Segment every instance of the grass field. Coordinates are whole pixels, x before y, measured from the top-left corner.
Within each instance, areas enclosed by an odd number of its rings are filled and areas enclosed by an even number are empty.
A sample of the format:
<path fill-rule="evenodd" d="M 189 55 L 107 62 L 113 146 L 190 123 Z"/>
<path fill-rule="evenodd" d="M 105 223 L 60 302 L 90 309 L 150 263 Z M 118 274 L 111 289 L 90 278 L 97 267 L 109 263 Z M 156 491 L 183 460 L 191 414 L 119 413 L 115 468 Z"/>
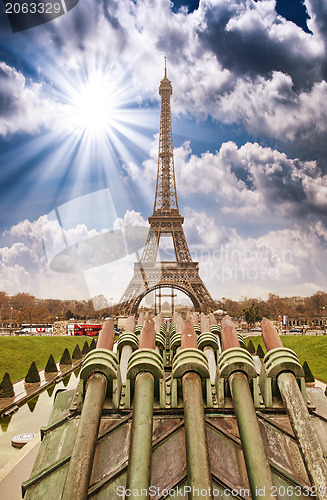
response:
<path fill-rule="evenodd" d="M 51 352 L 58 363 L 64 350 L 67 347 L 71 355 L 77 342 L 81 349 L 85 341 L 85 337 L 25 337 L 0 337 L 0 382 L 6 370 L 9 372 L 12 380 L 14 382 L 21 378 L 25 377 L 32 361 L 35 361 L 39 370 L 44 368 Z M 284 346 L 293 349 L 297 354 L 301 363 L 307 361 L 311 370 L 315 377 L 327 382 L 327 336 L 281 336 Z M 257 349 L 259 342 L 266 353 L 262 338 L 259 336 L 250 338 Z M 88 339 L 89 345 L 92 339 Z M 250 339 L 246 339 L 247 344 Z"/>
<path fill-rule="evenodd" d="M 81 351 L 86 339 L 85 337 L 59 336 L 54 336 L 34 337 L 28 336 L 20 337 L 0 337 L 0 382 L 5 372 L 9 372 L 12 382 L 14 382 L 25 377 L 32 361 L 36 362 L 38 370 L 44 369 L 50 354 L 52 353 L 56 362 L 59 362 L 65 348 L 67 347 L 71 355 L 77 343 L 80 345 Z M 92 339 L 87 339 L 90 346 L 91 340 Z"/>
<path fill-rule="evenodd" d="M 327 382 L 327 336 L 290 336 L 284 335 L 280 337 L 285 347 L 292 349 L 296 352 L 301 363 L 301 365 L 306 360 L 314 377 Z M 249 337 L 245 340 L 247 345 L 250 338 L 256 349 L 259 343 L 266 354 L 266 350 L 262 339 L 260 335 L 259 337 Z"/>

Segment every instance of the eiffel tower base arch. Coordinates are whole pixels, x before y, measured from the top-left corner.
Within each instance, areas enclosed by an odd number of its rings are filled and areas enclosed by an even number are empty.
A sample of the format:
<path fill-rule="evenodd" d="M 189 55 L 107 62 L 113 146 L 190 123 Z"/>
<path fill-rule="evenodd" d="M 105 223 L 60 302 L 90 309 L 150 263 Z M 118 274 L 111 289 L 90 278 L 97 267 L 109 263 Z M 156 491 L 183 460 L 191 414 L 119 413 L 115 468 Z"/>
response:
<path fill-rule="evenodd" d="M 156 289 L 165 288 L 173 288 L 182 292 L 189 297 L 194 307 L 195 311 L 207 313 L 214 310 L 215 304 L 199 275 L 198 262 L 179 263 L 181 262 L 156 262 L 154 266 L 140 263 L 134 263 L 134 275 L 127 288 L 121 300 L 120 312 L 125 315 L 133 315 L 137 313 L 140 304 L 144 297 Z"/>

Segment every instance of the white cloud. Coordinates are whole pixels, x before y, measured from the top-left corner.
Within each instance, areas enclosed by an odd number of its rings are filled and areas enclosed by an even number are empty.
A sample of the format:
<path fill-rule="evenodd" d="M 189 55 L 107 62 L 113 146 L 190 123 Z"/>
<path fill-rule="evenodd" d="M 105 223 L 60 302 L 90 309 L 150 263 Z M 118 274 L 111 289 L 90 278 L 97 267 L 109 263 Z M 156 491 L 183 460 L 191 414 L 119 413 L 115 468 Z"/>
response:
<path fill-rule="evenodd" d="M 196 196 L 203 200 L 208 211 L 220 208 L 223 212 L 241 215 L 276 214 L 281 216 L 296 217 L 306 215 L 311 211 L 326 214 L 326 198 L 327 176 L 322 176 L 315 161 L 304 162 L 297 159 L 288 158 L 286 154 L 270 147 L 263 147 L 256 143 L 247 142 L 243 146 L 239 147 L 231 141 L 222 144 L 219 150 L 214 153 L 205 152 L 199 156 L 193 154 L 189 141 L 185 141 L 182 146 L 174 150 L 176 180 L 178 195 L 187 205 L 189 197 Z M 143 172 L 139 169 L 138 176 L 144 176 L 150 183 L 155 175 L 155 160 L 157 153 L 153 147 L 151 158 L 143 163 Z"/>
<path fill-rule="evenodd" d="M 148 222 L 144 220 L 140 213 L 133 210 L 127 210 L 123 218 L 117 218 L 114 223 L 114 229 L 117 229 L 122 227 L 137 226 L 149 226 Z"/>
<path fill-rule="evenodd" d="M 191 248 L 196 260 L 196 251 L 210 251 L 229 241 L 231 238 L 230 232 L 224 227 L 219 226 L 212 217 L 211 217 L 204 211 L 199 212 L 189 207 L 185 207 L 182 214 L 185 216 L 184 225 L 184 230 L 189 247 Z"/>
<path fill-rule="evenodd" d="M 214 217 L 203 210 L 199 211 L 189 208 L 185 210 L 185 234 L 194 261 L 200 261 L 200 274 L 213 297 L 229 296 L 236 299 L 242 296 L 267 296 L 270 291 L 280 295 L 309 294 L 327 287 L 326 271 L 324 258 L 327 248 L 327 231 L 321 222 L 303 225 L 297 228 L 268 232 L 259 237 L 243 237 L 232 227 L 222 227 L 218 216 Z M 52 271 L 43 249 L 43 240 L 39 239 L 41 227 L 49 224 L 55 241 L 57 241 L 56 231 L 62 231 L 44 216 L 34 222 L 24 221 L 11 229 L 12 244 L 0 249 L 0 278 L 3 290 L 13 294 L 24 291 L 41 298 L 65 298 L 86 299 L 103 293 L 108 299 L 113 298 L 116 303 L 128 284 L 133 274 L 133 263 L 140 258 L 141 251 L 102 266 L 98 266 L 84 271 L 66 274 Z M 127 211 L 124 218 L 116 221 L 115 226 L 118 230 L 122 223 L 134 227 L 143 226 L 146 230 L 147 224 L 137 212 Z M 29 227 L 28 232 L 21 231 L 23 227 Z M 95 234 L 93 229 L 89 235 Z"/>
<path fill-rule="evenodd" d="M 11 294 L 23 291 L 41 298 L 66 298 L 83 299 L 93 297 L 106 290 L 106 296 L 115 298 L 117 302 L 122 292 L 121 288 L 128 285 L 128 277 L 133 267 L 133 263 L 136 259 L 135 253 L 125 259 L 123 254 L 120 260 L 101 266 L 95 261 L 95 268 L 86 270 L 76 268 L 75 272 L 59 273 L 49 267 L 52 259 L 66 249 L 68 241 L 81 242 L 91 242 L 99 236 L 108 234 L 105 230 L 97 231 L 81 224 L 64 231 L 57 221 L 51 220 L 45 215 L 35 221 L 23 220 L 2 235 L 9 243 L 0 249 L 0 280 L 3 290 Z M 138 212 L 128 210 L 123 217 L 115 220 L 114 229 L 118 230 L 121 226 L 138 228 L 145 227 L 141 234 L 126 234 L 127 242 L 133 249 L 135 245 L 135 239 L 143 237 L 143 242 L 147 231 L 148 224 Z M 101 241 L 97 245 L 97 256 L 102 258 Z M 79 255 L 81 259 L 86 258 L 83 252 L 87 251 L 87 247 L 83 247 Z M 107 278 L 111 273 L 112 279 Z"/>
<path fill-rule="evenodd" d="M 199 9 L 188 15 L 185 9 L 174 14 L 169 0 L 135 2 L 128 0 L 117 2 L 100 2 L 96 8 L 87 0 L 58 22 L 49 23 L 42 31 L 42 44 L 46 43 L 49 53 L 56 52 L 58 67 L 48 66 L 44 69 L 47 79 L 60 89 L 62 98 L 71 91 L 73 80 L 76 88 L 83 80 L 82 73 L 111 68 L 113 79 L 125 69 L 133 80 L 130 89 L 134 97 L 157 99 L 158 80 L 163 73 L 163 56 L 168 55 L 168 74 L 174 85 L 173 111 L 204 118 L 209 115 L 226 123 L 242 123 L 250 133 L 260 137 L 264 135 L 283 141 L 301 141 L 302 149 L 311 153 L 315 150 L 326 152 L 325 142 L 327 105 L 326 84 L 323 79 L 326 53 L 323 7 L 321 0 L 306 1 L 311 18 L 310 24 L 313 34 L 305 33 L 301 28 L 277 15 L 274 0 L 248 1 L 224 0 L 215 1 L 201 0 Z M 43 127 L 54 127 L 53 120 L 65 115 L 65 106 L 58 103 L 59 94 L 54 97 L 53 89 L 42 80 L 34 82 L 15 69 L 1 62 L 6 79 L 10 77 L 10 85 L 4 83 L 7 101 L 17 110 L 5 117 L 0 133 L 4 134 L 22 130 L 33 133 Z M 126 167 L 130 175 L 135 179 L 135 165 L 131 161 Z M 38 43 L 39 31 L 31 34 Z"/>
<path fill-rule="evenodd" d="M 295 141 L 305 141 L 302 145 L 297 143 L 300 151 L 305 147 L 306 152 L 313 153 L 315 147 L 319 148 L 318 152 L 325 151 L 325 140 L 327 116 L 327 85 L 325 81 L 315 83 L 310 91 L 298 93 L 294 92 L 291 77 L 279 72 L 274 72 L 270 78 L 257 77 L 255 81 L 247 81 L 239 78 L 233 91 L 221 97 L 214 113 L 215 117 L 227 123 L 242 122 L 248 131 L 258 137 L 263 135 L 291 143 Z"/>
<path fill-rule="evenodd" d="M 51 127 L 53 119 L 59 115 L 61 105 L 53 99 L 47 98 L 43 93 L 42 83 L 27 80 L 21 72 L 3 62 L 0 62 L 0 110 L 2 117 L 0 125 L 0 135 L 4 136 L 23 131 L 29 133 L 34 133 L 39 132 L 42 127 L 47 128 Z"/>
<path fill-rule="evenodd" d="M 270 231 L 258 238 L 250 237 L 243 237 L 233 229 L 228 230 L 229 238 L 221 243 L 210 246 L 210 239 L 206 233 L 202 232 L 202 242 L 197 242 L 195 248 L 191 246 L 192 259 L 200 262 L 200 274 L 210 292 L 214 298 L 229 297 L 237 300 L 242 296 L 267 298 L 268 294 L 272 292 L 282 296 L 303 295 L 310 295 L 318 290 L 326 288 L 327 283 L 324 257 L 327 247 L 326 230 L 323 237 L 321 225 L 308 225 L 299 229 L 288 229 L 276 231 Z M 219 227 L 216 221 L 212 221 L 212 229 Z"/>

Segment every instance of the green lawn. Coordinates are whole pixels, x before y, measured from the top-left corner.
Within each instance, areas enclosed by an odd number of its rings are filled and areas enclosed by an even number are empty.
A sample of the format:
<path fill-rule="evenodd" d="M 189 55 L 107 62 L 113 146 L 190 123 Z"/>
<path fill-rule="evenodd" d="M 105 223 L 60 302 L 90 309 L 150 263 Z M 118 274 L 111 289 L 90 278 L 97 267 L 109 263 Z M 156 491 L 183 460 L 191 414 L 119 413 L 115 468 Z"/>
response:
<path fill-rule="evenodd" d="M 284 335 L 280 337 L 284 346 L 285 347 L 293 349 L 296 353 L 301 363 L 301 365 L 306 360 L 315 378 L 325 381 L 323 382 L 327 382 L 327 336 L 292 336 Z M 256 349 L 259 343 L 266 354 L 266 350 L 261 336 L 250 337 L 245 340 L 247 345 L 250 338 Z"/>
<path fill-rule="evenodd" d="M 58 336 L 48 337 L 30 337 L 26 336 L 22 337 L 14 336 L 16 337 L 0 337 L 0 382 L 5 372 L 9 372 L 12 382 L 14 382 L 25 377 L 32 361 L 36 362 L 38 370 L 44 369 L 50 354 L 52 353 L 56 362 L 59 362 L 65 348 L 67 347 L 71 355 L 77 343 L 80 345 L 81 350 L 87 337 Z M 92 339 L 87 339 L 90 346 L 91 340 Z"/>

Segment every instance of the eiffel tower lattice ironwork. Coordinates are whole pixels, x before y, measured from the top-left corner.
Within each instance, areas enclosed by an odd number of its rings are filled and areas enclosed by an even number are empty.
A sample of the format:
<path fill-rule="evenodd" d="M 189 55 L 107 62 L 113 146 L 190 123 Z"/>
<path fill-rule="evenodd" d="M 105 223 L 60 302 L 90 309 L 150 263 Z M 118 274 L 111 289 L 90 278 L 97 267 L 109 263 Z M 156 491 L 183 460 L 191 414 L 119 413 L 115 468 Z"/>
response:
<path fill-rule="evenodd" d="M 161 109 L 158 165 L 156 190 L 153 214 L 148 219 L 150 226 L 147 238 L 140 261 L 134 264 L 134 274 L 120 301 L 122 314 L 135 314 L 142 299 L 150 292 L 159 288 L 172 288 L 182 291 L 191 299 L 196 311 L 208 312 L 215 307 L 213 300 L 199 275 L 199 263 L 193 261 L 188 247 L 183 229 L 184 218 L 180 215 L 178 205 L 175 180 L 172 133 L 170 98 L 172 94 L 172 87 L 171 82 L 167 77 L 167 69 L 165 64 L 165 74 L 160 83 L 159 92 L 161 99 Z M 157 261 L 160 236 L 171 236 L 174 248 L 176 261 Z"/>

